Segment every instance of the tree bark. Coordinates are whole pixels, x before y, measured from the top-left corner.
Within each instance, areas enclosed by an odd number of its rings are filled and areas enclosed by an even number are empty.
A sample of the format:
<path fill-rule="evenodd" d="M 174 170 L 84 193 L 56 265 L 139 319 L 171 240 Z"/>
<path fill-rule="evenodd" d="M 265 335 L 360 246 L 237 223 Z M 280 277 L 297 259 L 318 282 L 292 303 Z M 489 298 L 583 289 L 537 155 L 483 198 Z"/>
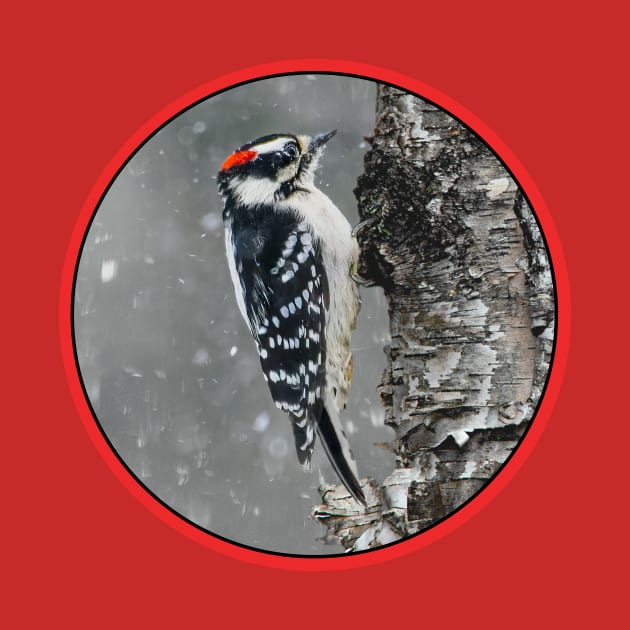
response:
<path fill-rule="evenodd" d="M 391 342 L 385 350 L 389 361 L 378 390 L 386 412 L 386 423 L 396 431 L 391 447 L 397 456 L 397 467 L 383 482 L 369 481 L 367 511 L 352 501 L 341 487 L 322 487 L 323 503 L 313 512 L 350 551 L 380 546 L 427 529 L 456 510 L 482 489 L 510 456 L 528 427 L 543 391 L 550 365 L 555 329 L 555 307 L 552 271 L 541 232 L 522 190 L 497 158 L 477 135 L 440 109 L 418 97 L 388 86 L 379 86 L 375 131 L 356 192 L 361 220 L 372 219 L 357 235 L 361 246 L 360 274 L 384 289 L 388 302 Z"/>

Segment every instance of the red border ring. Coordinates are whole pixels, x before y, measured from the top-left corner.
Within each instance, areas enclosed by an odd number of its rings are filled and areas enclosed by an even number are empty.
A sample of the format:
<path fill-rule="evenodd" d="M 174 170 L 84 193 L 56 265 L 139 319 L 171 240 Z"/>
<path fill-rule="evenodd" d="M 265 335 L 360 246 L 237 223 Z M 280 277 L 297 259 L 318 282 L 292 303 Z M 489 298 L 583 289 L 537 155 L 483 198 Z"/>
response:
<path fill-rule="evenodd" d="M 346 61 L 307 59 L 272 63 L 248 68 L 208 82 L 174 101 L 144 124 L 115 154 L 97 180 L 84 203 L 71 236 L 64 263 L 61 282 L 59 320 L 60 339 L 64 367 L 73 399 L 85 428 L 100 454 L 120 480 L 139 501 L 170 526 L 205 547 L 238 560 L 270 567 L 298 570 L 337 570 L 368 566 L 415 552 L 429 545 L 460 526 L 482 509 L 503 489 L 529 456 L 549 420 L 558 395 L 565 370 L 570 336 L 570 301 L 567 272 L 562 247 L 551 215 L 539 191 L 523 166 L 495 133 L 464 107 L 446 95 L 416 79 L 381 67 Z M 335 557 L 289 557 L 245 548 L 220 539 L 193 526 L 158 502 L 127 471 L 103 437 L 84 397 L 75 362 L 72 340 L 71 321 L 73 279 L 84 234 L 102 195 L 123 163 L 156 129 L 193 103 L 234 85 L 271 75 L 314 71 L 356 75 L 369 79 L 391 83 L 434 102 L 475 131 L 501 158 L 525 192 L 533 207 L 546 239 L 553 263 L 556 283 L 557 321 L 555 356 L 545 393 L 530 429 L 510 459 L 495 477 L 470 502 L 430 530 L 387 547 L 361 554 Z"/>

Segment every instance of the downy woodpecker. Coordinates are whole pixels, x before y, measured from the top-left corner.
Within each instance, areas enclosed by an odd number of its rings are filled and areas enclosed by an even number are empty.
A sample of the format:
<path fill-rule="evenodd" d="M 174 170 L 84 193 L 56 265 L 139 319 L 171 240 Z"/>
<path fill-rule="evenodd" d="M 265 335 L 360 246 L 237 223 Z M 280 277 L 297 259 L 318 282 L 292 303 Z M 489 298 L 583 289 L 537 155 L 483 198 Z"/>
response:
<path fill-rule="evenodd" d="M 218 187 L 224 203 L 226 253 L 239 309 L 255 340 L 264 376 L 276 406 L 288 413 L 292 424 L 298 459 L 305 468 L 309 469 L 317 432 L 335 470 L 351 495 L 362 504 L 366 503 L 358 478 L 357 467 L 339 416 L 346 403 L 352 370 L 350 338 L 359 308 L 358 290 L 352 278 L 358 259 L 358 247 L 349 223 L 332 201 L 314 186 L 314 175 L 325 144 L 337 131 L 314 136 L 282 134 L 267 135 L 242 146 L 227 158 L 218 175 Z"/>

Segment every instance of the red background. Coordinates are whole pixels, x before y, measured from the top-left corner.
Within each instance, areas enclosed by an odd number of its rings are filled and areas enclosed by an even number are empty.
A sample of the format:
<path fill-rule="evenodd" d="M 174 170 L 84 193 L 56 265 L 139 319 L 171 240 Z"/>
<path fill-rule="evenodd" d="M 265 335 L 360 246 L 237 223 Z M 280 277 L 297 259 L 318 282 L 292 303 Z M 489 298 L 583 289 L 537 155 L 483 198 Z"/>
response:
<path fill-rule="evenodd" d="M 627 83 L 621 20 L 611 3 L 599 2 L 597 11 L 572 7 L 570 12 L 532 2 L 510 10 L 505 2 L 486 8 L 479 3 L 398 9 L 395 16 L 380 6 L 367 13 L 340 6 L 324 17 L 324 6 L 267 4 L 252 14 L 244 3 L 221 6 L 183 2 L 161 10 L 155 3 L 126 6 L 113 1 L 99 8 L 87 4 L 31 6 L 4 16 L 3 176 L 4 397 L 3 416 L 3 604 L 0 616 L 8 627 L 161 627 L 218 623 L 319 627 L 326 623 L 399 624 L 482 627 L 619 626 L 627 616 L 620 601 L 627 558 L 623 482 L 627 416 L 620 381 L 625 375 L 623 301 L 627 283 L 619 280 L 625 248 L 627 109 L 620 86 Z M 200 86 L 251 66 L 298 58 L 325 58 L 383 66 L 438 90 L 470 113 L 516 156 L 542 196 L 559 258 L 565 253 L 567 276 L 558 277 L 572 303 L 568 362 L 554 407 L 546 405 L 539 428 L 509 475 L 482 494 L 484 504 L 441 535 L 399 546 L 390 555 L 368 554 L 352 565 L 343 558 L 312 572 L 308 560 L 280 567 L 268 556 L 243 556 L 180 531 L 179 525 L 159 516 L 104 455 L 69 387 L 62 357 L 59 314 L 69 256 L 86 207 L 112 161 L 148 123 Z"/>

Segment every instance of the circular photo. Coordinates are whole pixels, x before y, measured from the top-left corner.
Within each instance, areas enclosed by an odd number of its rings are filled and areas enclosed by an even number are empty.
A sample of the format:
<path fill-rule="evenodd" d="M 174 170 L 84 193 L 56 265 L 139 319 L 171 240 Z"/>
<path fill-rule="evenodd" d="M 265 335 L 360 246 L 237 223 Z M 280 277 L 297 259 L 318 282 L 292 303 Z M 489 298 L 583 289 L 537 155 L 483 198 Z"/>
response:
<path fill-rule="evenodd" d="M 192 105 L 159 128 L 125 162 L 98 203 L 84 238 L 75 272 L 72 321 L 76 361 L 85 396 L 102 433 L 128 471 L 154 498 L 197 528 L 235 544 L 275 554 L 309 556 L 357 553 L 393 544 L 434 527 L 474 498 L 499 472 L 524 437 L 542 398 L 553 358 L 556 312 L 553 271 L 544 236 L 526 195 L 499 157 L 475 132 L 434 103 L 400 88 L 361 77 L 321 73 L 273 76 L 234 86 Z"/>

